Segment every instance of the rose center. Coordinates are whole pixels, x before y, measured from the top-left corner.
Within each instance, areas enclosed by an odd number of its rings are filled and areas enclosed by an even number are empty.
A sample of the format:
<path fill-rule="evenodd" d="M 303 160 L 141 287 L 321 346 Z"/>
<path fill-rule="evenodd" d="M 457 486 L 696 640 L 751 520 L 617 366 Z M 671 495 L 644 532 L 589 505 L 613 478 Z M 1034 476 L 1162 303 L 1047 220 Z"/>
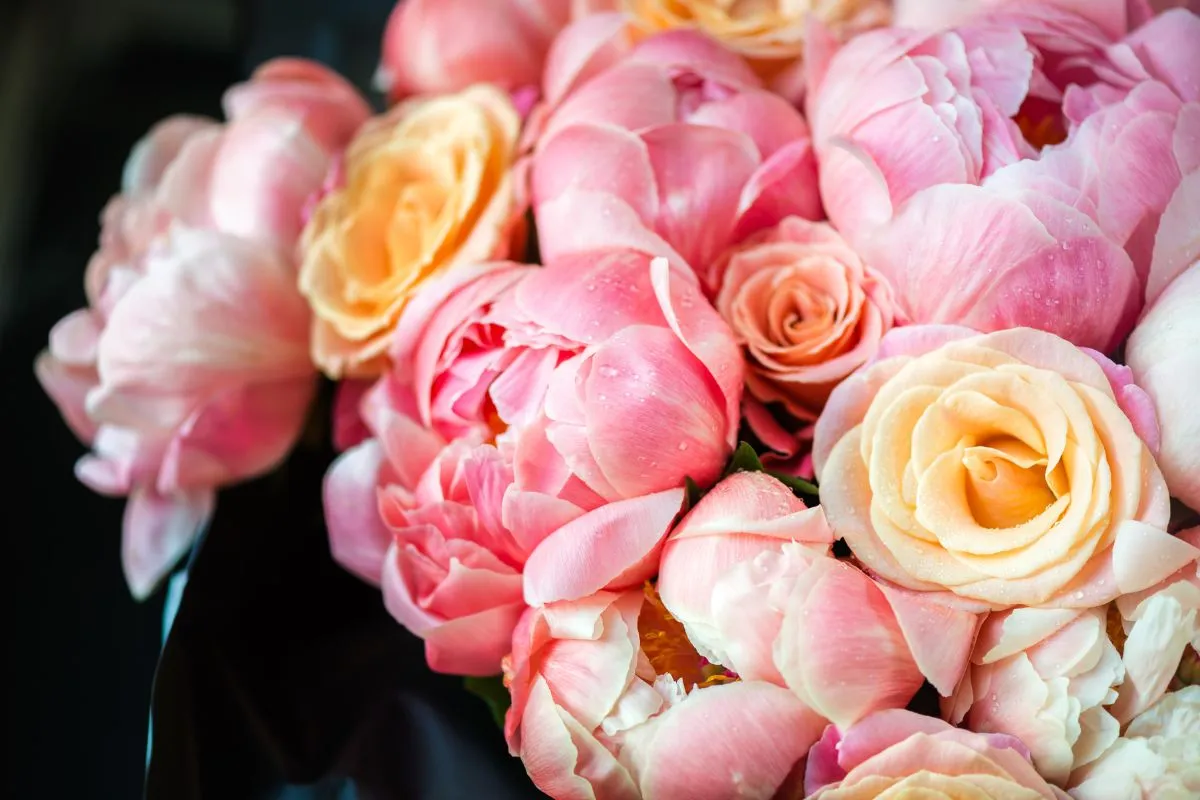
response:
<path fill-rule="evenodd" d="M 666 674 L 683 681 L 685 688 L 689 690 L 694 686 L 702 688 L 738 680 L 737 675 L 718 665 L 713 664 L 699 654 L 689 640 L 683 627 L 666 609 L 653 586 L 647 583 L 645 590 L 645 600 L 638 619 L 638 628 L 642 649 L 656 674 Z"/>
<path fill-rule="evenodd" d="M 1023 524 L 1042 512 L 1058 498 L 1046 477 L 1046 458 L 1015 439 L 1004 437 L 965 449 L 962 460 L 965 471 L 965 490 L 968 506 L 974 518 L 981 526 L 989 528 L 1010 528 Z"/>

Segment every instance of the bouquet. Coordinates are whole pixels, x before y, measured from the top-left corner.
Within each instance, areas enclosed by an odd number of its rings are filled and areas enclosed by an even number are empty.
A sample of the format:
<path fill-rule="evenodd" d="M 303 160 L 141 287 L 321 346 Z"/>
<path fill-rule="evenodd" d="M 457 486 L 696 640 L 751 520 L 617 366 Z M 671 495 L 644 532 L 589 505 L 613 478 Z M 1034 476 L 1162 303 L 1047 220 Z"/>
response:
<path fill-rule="evenodd" d="M 1138 0 L 717 2 L 685 0 L 404 0 L 387 23 L 378 80 L 389 101 L 380 112 L 341 77 L 308 60 L 276 59 L 225 95 L 225 122 L 178 115 L 155 126 L 133 150 L 85 277 L 88 306 L 59 322 L 35 368 L 44 387 L 90 452 L 75 471 L 92 490 L 127 499 L 121 555 L 131 593 L 146 598 L 169 575 L 213 515 L 218 489 L 271 472 L 325 419 L 337 451 L 320 488 L 331 558 L 378 591 L 393 620 L 421 639 L 430 670 L 464 677 L 502 713 L 502 738 L 539 790 L 554 798 L 1063 798 L 1106 800 L 1200 797 L 1200 414 L 1200 15 Z"/>

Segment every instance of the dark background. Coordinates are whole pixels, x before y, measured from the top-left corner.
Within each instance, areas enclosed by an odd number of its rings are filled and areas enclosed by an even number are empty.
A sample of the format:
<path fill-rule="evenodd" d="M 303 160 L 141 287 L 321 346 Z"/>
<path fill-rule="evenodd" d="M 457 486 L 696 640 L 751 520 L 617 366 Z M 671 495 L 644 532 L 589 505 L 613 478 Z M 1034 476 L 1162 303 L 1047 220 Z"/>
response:
<path fill-rule="evenodd" d="M 117 187 L 129 147 L 157 120 L 176 111 L 219 115 L 222 90 L 274 55 L 305 55 L 335 67 L 365 90 L 375 67 L 389 0 L 1 0 L 0 13 L 0 416 L 6 465 L 2 482 L 6 642 L 4 798 L 138 798 L 143 794 L 152 690 L 161 643 L 163 592 L 140 604 L 129 598 L 118 561 L 123 502 L 97 497 L 73 480 L 72 464 L 83 452 L 33 378 L 32 363 L 54 322 L 84 303 L 81 275 L 98 236 L 98 212 Z M 277 476 L 226 493 L 198 556 L 154 693 L 155 745 L 148 796 L 168 798 L 401 798 L 518 797 L 532 794 L 484 707 L 454 680 L 428 674 L 419 646 L 384 614 L 377 595 L 330 564 L 319 521 L 319 478 L 329 453 L 307 453 Z"/>

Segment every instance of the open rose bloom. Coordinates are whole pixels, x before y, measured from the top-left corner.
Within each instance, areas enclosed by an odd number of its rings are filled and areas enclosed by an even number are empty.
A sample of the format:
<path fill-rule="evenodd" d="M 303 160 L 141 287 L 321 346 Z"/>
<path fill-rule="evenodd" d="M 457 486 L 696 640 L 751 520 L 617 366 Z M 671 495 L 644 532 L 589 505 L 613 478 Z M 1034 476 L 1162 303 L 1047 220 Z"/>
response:
<path fill-rule="evenodd" d="M 145 596 L 189 546 L 221 487 L 269 472 L 287 456 L 308 419 L 332 423 L 334 450 L 320 491 L 331 558 L 367 585 L 435 672 L 461 676 L 504 708 L 503 741 L 545 795 L 573 800 L 825 800 L 879 798 L 1154 800 L 1200 797 L 1200 413 L 1200 16 L 1181 5 L 1128 0 L 984 0 L 918 3 L 853 0 L 404 0 L 388 21 L 378 76 L 392 105 L 375 113 L 341 78 L 305 61 L 273 61 L 227 95 L 227 123 L 176 116 L 154 128 L 133 153 L 85 278 L 89 305 L 56 325 L 36 372 L 71 427 L 91 448 L 76 474 L 98 492 L 129 497 L 123 553 L 131 589 Z"/>

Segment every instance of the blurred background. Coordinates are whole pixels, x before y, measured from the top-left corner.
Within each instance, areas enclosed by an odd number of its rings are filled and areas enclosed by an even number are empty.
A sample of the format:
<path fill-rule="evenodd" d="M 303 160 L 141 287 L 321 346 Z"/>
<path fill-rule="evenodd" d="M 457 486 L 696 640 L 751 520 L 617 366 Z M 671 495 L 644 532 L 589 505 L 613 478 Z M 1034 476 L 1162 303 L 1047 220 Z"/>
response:
<path fill-rule="evenodd" d="M 143 795 L 152 679 L 161 642 L 162 593 L 141 605 L 130 599 L 118 564 L 122 503 L 93 495 L 74 480 L 71 464 L 84 452 L 34 381 L 32 364 L 54 322 L 83 303 L 82 271 L 97 242 L 99 212 L 117 186 L 129 147 L 160 117 L 182 111 L 219 116 L 221 91 L 273 55 L 305 55 L 334 66 L 366 90 L 378 56 L 378 43 L 392 0 L 2 0 L 0 7 L 0 413 L 8 463 L 3 482 L 6 643 L 3 717 L 8 741 L 2 796 L 13 798 L 135 798 Z"/>

